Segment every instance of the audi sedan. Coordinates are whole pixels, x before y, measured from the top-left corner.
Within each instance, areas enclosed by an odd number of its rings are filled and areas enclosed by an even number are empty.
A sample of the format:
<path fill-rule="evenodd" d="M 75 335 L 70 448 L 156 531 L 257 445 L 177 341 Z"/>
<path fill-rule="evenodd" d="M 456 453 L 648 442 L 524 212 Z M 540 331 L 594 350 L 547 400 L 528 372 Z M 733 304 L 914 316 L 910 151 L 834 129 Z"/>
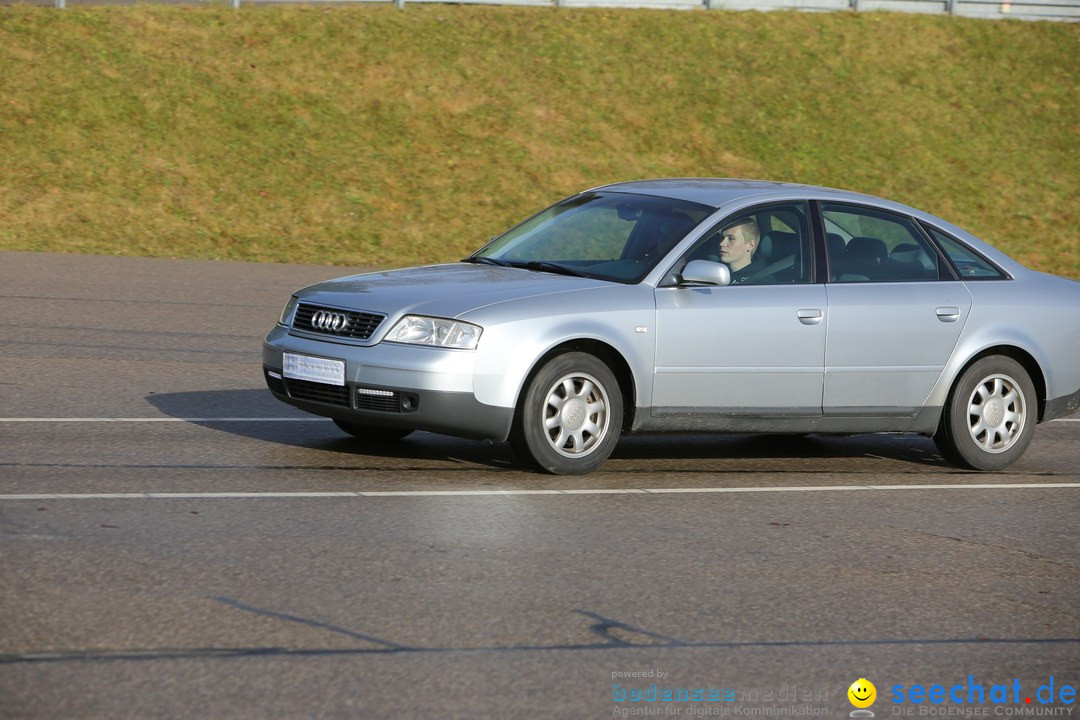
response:
<path fill-rule="evenodd" d="M 932 436 L 945 459 L 967 469 L 1000 470 L 1019 458 L 1030 443 L 1036 424 L 1080 410 L 1080 282 L 1030 270 L 953 224 L 911 207 L 854 192 L 784 183 L 712 179 L 665 179 L 614 184 L 581 192 L 530 217 L 460 262 L 349 276 L 306 287 L 292 296 L 263 344 L 264 379 L 277 399 L 332 420 L 345 432 L 367 442 L 385 442 L 418 430 L 510 443 L 523 461 L 549 473 L 570 474 L 590 472 L 609 457 L 624 432 L 862 433 L 903 432 Z"/>

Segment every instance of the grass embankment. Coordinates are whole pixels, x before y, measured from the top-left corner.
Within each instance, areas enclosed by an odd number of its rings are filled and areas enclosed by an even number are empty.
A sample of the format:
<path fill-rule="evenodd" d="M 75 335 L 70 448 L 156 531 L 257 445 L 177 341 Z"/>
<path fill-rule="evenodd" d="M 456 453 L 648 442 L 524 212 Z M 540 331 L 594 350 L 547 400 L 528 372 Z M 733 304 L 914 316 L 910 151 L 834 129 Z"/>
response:
<path fill-rule="evenodd" d="M 941 214 L 1039 269 L 1080 276 L 1080 24 L 986 21 L 900 14 L 619 11 L 409 5 L 403 12 L 390 7 L 122 7 L 79 9 L 0 8 L 0 249 L 10 249 L 389 266 L 459 258 L 491 235 L 548 203 L 592 184 L 652 176 L 737 176 L 808 182 L 885 195 Z"/>

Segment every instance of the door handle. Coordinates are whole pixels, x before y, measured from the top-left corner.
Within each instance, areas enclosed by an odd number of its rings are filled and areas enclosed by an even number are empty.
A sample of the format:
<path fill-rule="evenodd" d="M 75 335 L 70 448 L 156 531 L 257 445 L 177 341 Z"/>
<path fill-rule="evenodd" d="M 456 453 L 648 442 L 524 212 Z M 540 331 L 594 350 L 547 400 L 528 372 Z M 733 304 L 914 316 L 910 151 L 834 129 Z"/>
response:
<path fill-rule="evenodd" d="M 801 309 L 797 311 L 797 315 L 800 322 L 805 325 L 817 325 L 823 320 L 823 312 L 819 309 Z"/>
<path fill-rule="evenodd" d="M 943 322 L 953 322 L 957 321 L 960 315 L 960 311 L 959 307 L 947 306 L 936 308 L 936 314 L 939 320 Z"/>

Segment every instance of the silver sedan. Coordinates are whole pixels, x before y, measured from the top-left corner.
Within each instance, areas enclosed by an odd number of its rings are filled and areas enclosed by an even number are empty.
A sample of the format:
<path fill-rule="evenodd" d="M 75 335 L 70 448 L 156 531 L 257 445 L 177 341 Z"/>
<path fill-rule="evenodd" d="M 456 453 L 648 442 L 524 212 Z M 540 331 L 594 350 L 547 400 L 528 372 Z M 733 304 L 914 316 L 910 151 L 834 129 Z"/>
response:
<path fill-rule="evenodd" d="M 1038 423 L 1080 410 L 1080 283 L 1028 269 L 958 227 L 911 207 L 854 192 L 783 183 L 708 179 L 667 179 L 613 184 L 578 193 L 518 224 L 461 262 L 349 276 L 296 291 L 264 342 L 263 365 L 268 387 L 279 400 L 335 421 L 342 430 L 366 442 L 385 442 L 418 430 L 510 443 L 524 462 L 554 474 L 586 473 L 601 464 L 627 432 L 914 433 L 932 436 L 945 459 L 962 467 L 998 471 L 1022 456 Z"/>

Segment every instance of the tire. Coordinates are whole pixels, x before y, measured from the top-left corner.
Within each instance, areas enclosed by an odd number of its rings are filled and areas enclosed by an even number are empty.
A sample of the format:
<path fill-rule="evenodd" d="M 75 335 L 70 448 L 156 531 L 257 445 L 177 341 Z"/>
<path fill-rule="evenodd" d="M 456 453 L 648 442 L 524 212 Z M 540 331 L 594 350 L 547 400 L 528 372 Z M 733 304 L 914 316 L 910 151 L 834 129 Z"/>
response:
<path fill-rule="evenodd" d="M 373 443 L 393 441 L 401 439 L 412 433 L 413 429 L 391 428 L 381 427 L 334 419 L 333 422 L 343 431 L 366 443 L 373 444 Z"/>
<path fill-rule="evenodd" d="M 619 439 L 623 417 L 622 394 L 616 378 L 606 364 L 594 356 L 579 352 L 569 352 L 552 358 L 531 379 L 518 405 L 510 438 L 514 450 L 522 460 L 552 474 L 585 474 L 596 468 L 610 456 Z"/>
<path fill-rule="evenodd" d="M 1003 356 L 988 356 L 975 362 L 960 377 L 951 390 L 934 441 L 945 459 L 954 465 L 975 470 L 993 471 L 1003 469 L 1020 458 L 1031 442 L 1037 421 L 1038 403 L 1034 386 L 1026 370 L 1016 360 Z"/>

